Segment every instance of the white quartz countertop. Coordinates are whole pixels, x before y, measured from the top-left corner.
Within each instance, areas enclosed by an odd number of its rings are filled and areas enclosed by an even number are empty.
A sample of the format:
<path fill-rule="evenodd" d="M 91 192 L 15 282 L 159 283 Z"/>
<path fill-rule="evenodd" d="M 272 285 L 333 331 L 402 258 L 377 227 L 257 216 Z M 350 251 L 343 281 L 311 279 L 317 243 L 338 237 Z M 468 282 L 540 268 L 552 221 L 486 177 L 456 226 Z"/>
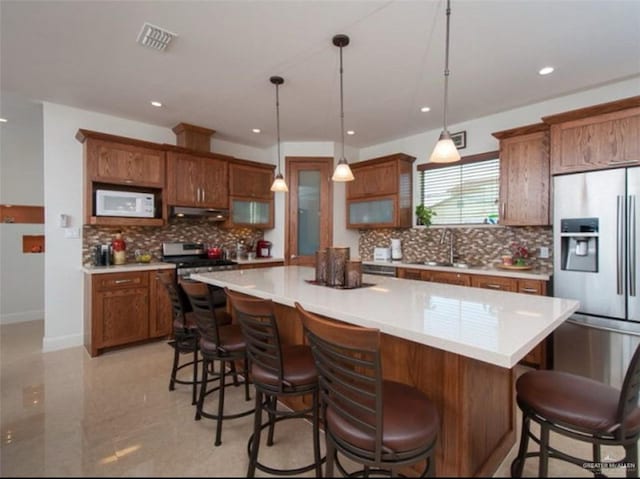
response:
<path fill-rule="evenodd" d="M 296 301 L 309 311 L 356 325 L 379 328 L 384 333 L 510 369 L 577 309 L 580 303 L 573 300 L 507 292 L 363 274 L 363 282 L 374 286 L 348 290 L 343 290 L 309 284 L 305 280 L 314 280 L 315 268 L 295 266 L 214 272 L 190 275 L 192 279 L 223 287 L 293 307 Z"/>
<path fill-rule="evenodd" d="M 149 263 L 129 263 L 122 265 L 98 266 L 85 266 L 81 269 L 88 274 L 95 274 L 116 273 L 166 269 L 175 269 L 176 265 L 172 263 L 156 262 Z"/>
<path fill-rule="evenodd" d="M 388 261 L 363 261 L 363 264 L 389 266 L 397 268 L 404 268 L 434 270 L 470 274 L 500 276 L 504 277 L 526 279 L 541 280 L 548 281 L 552 275 L 543 268 L 534 268 L 530 270 L 513 270 L 501 269 L 493 265 L 473 266 L 468 267 L 436 266 L 419 263 L 401 262 L 396 261 L 392 262 Z"/>
<path fill-rule="evenodd" d="M 272 257 L 270 258 L 257 258 L 249 260 L 250 259 L 234 259 L 233 261 L 237 262 L 239 265 L 252 264 L 266 264 L 271 263 L 284 262 L 284 257 Z"/>

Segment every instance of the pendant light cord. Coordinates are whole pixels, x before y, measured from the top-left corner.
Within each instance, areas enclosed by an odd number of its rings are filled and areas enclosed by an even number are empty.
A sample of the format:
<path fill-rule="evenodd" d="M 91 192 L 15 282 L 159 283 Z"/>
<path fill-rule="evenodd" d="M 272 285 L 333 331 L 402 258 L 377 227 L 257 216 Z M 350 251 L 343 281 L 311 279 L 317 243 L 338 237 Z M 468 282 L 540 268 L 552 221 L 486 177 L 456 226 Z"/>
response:
<path fill-rule="evenodd" d="M 450 4 L 450 0 L 447 0 L 446 11 L 446 38 L 445 61 L 445 67 L 444 74 L 445 78 L 444 91 L 444 106 L 443 121 L 444 131 L 447 132 L 448 130 L 447 114 L 448 108 L 448 83 L 450 71 L 449 70 L 449 48 L 450 26 L 450 15 L 451 11 Z"/>
<path fill-rule="evenodd" d="M 344 119 L 343 96 L 343 48 L 344 47 L 340 46 L 340 106 L 341 110 L 340 115 L 341 123 L 341 138 L 342 142 L 341 145 L 341 149 L 342 155 L 340 161 L 345 161 L 344 146 Z"/>
<path fill-rule="evenodd" d="M 281 163 L 280 140 L 280 130 L 279 107 L 279 84 L 276 84 L 276 106 L 277 128 L 277 144 L 278 166 L 278 174 L 281 174 Z"/>

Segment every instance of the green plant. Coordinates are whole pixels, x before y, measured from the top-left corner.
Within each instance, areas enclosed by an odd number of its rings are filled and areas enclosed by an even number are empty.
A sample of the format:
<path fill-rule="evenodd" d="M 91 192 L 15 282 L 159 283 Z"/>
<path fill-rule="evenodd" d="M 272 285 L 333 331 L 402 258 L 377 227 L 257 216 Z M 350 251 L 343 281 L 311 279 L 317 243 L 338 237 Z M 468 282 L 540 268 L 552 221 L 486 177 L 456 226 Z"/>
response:
<path fill-rule="evenodd" d="M 431 225 L 432 221 L 432 217 L 438 214 L 431 208 L 421 204 L 416 206 L 415 213 L 417 217 L 419 225 L 423 225 L 427 227 Z"/>

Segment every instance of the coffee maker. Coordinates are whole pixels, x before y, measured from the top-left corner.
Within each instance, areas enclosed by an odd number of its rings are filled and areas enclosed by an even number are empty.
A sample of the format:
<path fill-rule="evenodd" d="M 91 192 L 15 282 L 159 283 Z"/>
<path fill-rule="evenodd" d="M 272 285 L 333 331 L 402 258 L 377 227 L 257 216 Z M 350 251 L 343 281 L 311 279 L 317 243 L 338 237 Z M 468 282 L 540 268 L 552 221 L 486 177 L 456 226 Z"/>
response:
<path fill-rule="evenodd" d="M 256 250 L 256 258 L 271 258 L 271 253 L 272 244 L 270 241 L 262 240 L 262 239 L 257 241 Z"/>

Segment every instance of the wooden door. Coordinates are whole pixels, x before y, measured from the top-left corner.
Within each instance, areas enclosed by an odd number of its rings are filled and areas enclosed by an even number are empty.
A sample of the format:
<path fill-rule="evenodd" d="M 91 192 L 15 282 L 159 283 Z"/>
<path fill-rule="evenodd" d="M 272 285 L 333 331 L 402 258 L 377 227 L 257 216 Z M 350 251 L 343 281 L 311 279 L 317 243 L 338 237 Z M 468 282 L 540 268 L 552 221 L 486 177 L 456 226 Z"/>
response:
<path fill-rule="evenodd" d="M 186 154 L 177 154 L 169 153 L 169 169 L 168 173 L 169 181 L 173 183 L 173 188 L 171 188 L 170 198 L 171 204 L 182 206 L 198 206 L 198 201 L 200 196 L 201 168 L 201 163 L 202 159 Z"/>
<path fill-rule="evenodd" d="M 228 164 L 226 160 L 209 158 L 201 158 L 202 173 L 199 206 L 211 208 L 220 208 L 224 209 L 228 208 Z"/>
<path fill-rule="evenodd" d="M 236 196 L 250 198 L 272 199 L 273 193 L 269 190 L 273 181 L 273 167 L 269 166 L 267 168 L 241 164 L 231 163 L 229 166 L 229 180 L 230 196 Z"/>
<path fill-rule="evenodd" d="M 165 287 L 161 281 L 161 276 L 173 281 L 175 272 L 174 270 L 158 270 L 149 272 L 150 297 L 149 326 L 149 337 L 158 337 L 170 335 L 172 331 L 173 315 L 173 310 L 171 301 Z"/>
<path fill-rule="evenodd" d="M 455 285 L 466 286 L 471 286 L 471 280 L 470 275 L 452 272 L 440 271 L 432 271 L 431 278 L 432 282 L 442 283 Z"/>
<path fill-rule="evenodd" d="M 164 163 L 164 152 L 159 149 L 146 148 L 129 144 L 118 143 L 89 138 L 86 143 L 86 150 L 88 175 L 91 180 L 105 183 L 126 184 L 133 184 L 137 186 L 163 187 L 165 174 Z"/>
<path fill-rule="evenodd" d="M 286 221 L 285 262 L 291 265 L 315 265 L 315 252 L 319 249 L 331 246 L 333 237 L 332 232 L 333 214 L 331 177 L 333 169 L 333 158 L 323 157 L 286 157 L 286 179 L 289 188 Z"/>

